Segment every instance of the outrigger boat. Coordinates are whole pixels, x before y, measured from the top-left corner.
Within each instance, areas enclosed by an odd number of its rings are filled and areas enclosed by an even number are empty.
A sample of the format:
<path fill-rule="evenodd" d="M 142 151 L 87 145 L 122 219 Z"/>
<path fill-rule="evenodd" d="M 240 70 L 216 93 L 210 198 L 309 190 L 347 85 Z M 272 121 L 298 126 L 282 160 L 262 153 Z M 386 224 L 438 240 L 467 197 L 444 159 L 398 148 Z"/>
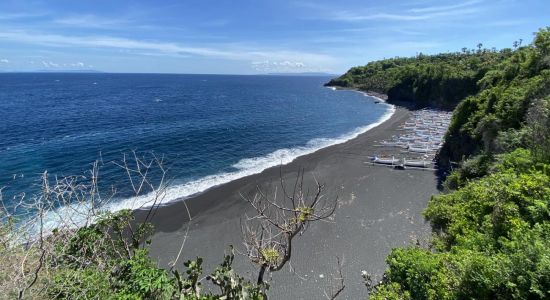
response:
<path fill-rule="evenodd" d="M 372 163 L 384 164 L 391 165 L 397 164 L 399 161 L 399 159 L 397 159 L 393 156 L 390 158 L 383 158 L 376 156 L 372 156 L 368 158 L 370 159 Z"/>
<path fill-rule="evenodd" d="M 422 153 L 428 153 L 433 152 L 435 151 L 429 148 L 420 148 L 414 147 L 410 147 L 407 149 L 409 152 Z"/>
<path fill-rule="evenodd" d="M 401 153 L 409 153 L 409 155 L 420 154 L 426 156 L 433 156 L 442 147 L 446 131 L 451 119 L 452 113 L 442 111 L 435 109 L 422 109 L 413 113 L 406 122 L 399 126 L 399 133 L 386 140 L 380 141 L 374 146 L 401 148 Z M 420 159 L 413 160 L 405 163 L 405 160 L 397 159 L 394 157 L 386 157 L 384 158 L 377 157 L 371 158 L 371 162 L 403 166 L 407 165 L 411 166 L 425 167 L 431 163 L 425 162 Z"/>
<path fill-rule="evenodd" d="M 423 168 L 427 167 L 431 165 L 431 163 L 424 160 L 420 161 L 421 160 L 409 160 L 403 159 L 403 164 L 404 166 L 415 167 L 421 167 Z"/>

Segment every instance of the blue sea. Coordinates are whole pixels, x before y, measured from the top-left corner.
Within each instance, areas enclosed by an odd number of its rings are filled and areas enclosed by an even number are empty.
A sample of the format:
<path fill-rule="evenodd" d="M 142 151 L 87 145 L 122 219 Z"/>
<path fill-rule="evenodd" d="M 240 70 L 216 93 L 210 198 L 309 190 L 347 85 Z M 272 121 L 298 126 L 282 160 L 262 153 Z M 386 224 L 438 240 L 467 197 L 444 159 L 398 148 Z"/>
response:
<path fill-rule="evenodd" d="M 131 197 L 125 173 L 108 166 L 108 162 L 121 160 L 126 152 L 151 153 L 164 158 L 171 181 L 164 202 L 185 198 L 217 185 L 259 172 L 269 167 L 287 163 L 298 157 L 328 146 L 347 141 L 389 117 L 393 108 L 385 104 L 375 104 L 375 99 L 353 91 L 338 91 L 322 86 L 331 78 L 325 77 L 125 74 L 14 73 L 0 75 L 0 187 L 7 186 L 3 201 L 7 207 L 14 206 L 10 197 L 20 192 L 31 194 L 39 189 L 39 177 L 46 169 L 49 174 L 61 176 L 85 174 L 95 160 L 100 160 L 105 170 L 101 184 L 118 186 L 116 198 L 109 209 L 136 208 L 146 203 L 148 197 Z"/>

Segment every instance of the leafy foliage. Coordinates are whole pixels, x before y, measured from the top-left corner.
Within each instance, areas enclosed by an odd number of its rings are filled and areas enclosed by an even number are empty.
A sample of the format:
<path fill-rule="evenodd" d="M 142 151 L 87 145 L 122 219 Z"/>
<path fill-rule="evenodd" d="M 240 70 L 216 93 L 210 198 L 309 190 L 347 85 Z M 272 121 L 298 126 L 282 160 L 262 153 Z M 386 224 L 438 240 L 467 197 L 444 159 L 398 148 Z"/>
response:
<path fill-rule="evenodd" d="M 391 102 L 397 100 L 411 102 L 418 106 L 456 107 L 440 156 L 440 162 L 447 165 L 449 161 L 458 162 L 475 154 L 509 151 L 526 144 L 537 130 L 518 131 L 527 120 L 529 107 L 545 108 L 531 111 L 531 119 L 538 119 L 539 125 L 548 127 L 548 94 L 550 90 L 550 29 L 546 28 L 538 32 L 533 43 L 515 50 L 505 49 L 500 51 L 481 49 L 427 56 L 422 54 L 412 58 L 395 58 L 372 62 L 365 66 L 352 68 L 345 74 L 331 81 L 326 85 L 353 88 L 387 94 Z M 546 124 L 540 119 L 546 119 Z"/>
<path fill-rule="evenodd" d="M 452 107 L 466 96 L 474 94 L 478 91 L 477 83 L 491 67 L 495 63 L 511 55 L 511 51 L 506 49 L 499 52 L 487 49 L 475 51 L 466 50 L 462 52 L 450 53 L 428 56 L 421 54 L 413 58 L 395 58 L 372 62 L 362 67 L 354 67 L 340 77 L 332 80 L 326 85 L 353 88 L 387 94 L 390 100 L 402 100 L 409 101 L 421 106 L 432 105 L 447 107 Z"/>
<path fill-rule="evenodd" d="M 37 285 L 28 295 L 34 299 L 173 299 L 211 300 L 222 299 L 241 299 L 260 300 L 265 299 L 265 291 L 270 287 L 266 284 L 255 285 L 237 274 L 232 267 L 234 256 L 232 248 L 225 254 L 223 262 L 208 276 L 203 276 L 202 259 L 191 260 L 184 263 L 185 275 L 176 270 L 168 271 L 157 266 L 151 259 L 147 248 L 148 242 L 147 238 L 152 231 L 151 224 L 135 224 L 131 211 L 125 210 L 115 213 L 106 213 L 95 223 L 74 230 L 54 231 L 49 239 L 64 241 L 68 239 L 56 239 L 60 234 L 70 237 L 65 245 L 55 244 L 45 259 L 45 263 L 49 266 L 46 271 L 40 273 Z M 202 290 L 202 283 L 206 279 L 221 290 L 217 293 Z M 22 246 L 19 252 L 10 251 L 11 255 L 26 255 L 31 259 L 38 256 L 37 252 L 26 252 Z M 0 227 L 0 237 L 9 238 L 9 223 Z M 0 280 L 5 281 L 0 274 Z"/>
<path fill-rule="evenodd" d="M 550 295 L 550 281 L 548 265 L 550 261 L 550 208 L 550 177 L 542 171 L 532 169 L 522 172 L 515 169 L 506 169 L 467 184 L 453 193 L 436 196 L 431 199 L 425 214 L 437 232 L 434 242 L 435 252 L 419 248 L 394 249 L 387 260 L 389 266 L 384 284 L 376 289 L 375 296 L 389 294 L 409 295 L 414 299 L 547 299 Z"/>
<path fill-rule="evenodd" d="M 234 258 L 233 249 L 225 254 L 223 262 L 209 276 L 203 276 L 202 258 L 184 262 L 185 274 L 174 268 L 181 254 L 181 249 L 169 270 L 157 267 L 149 256 L 148 248 L 153 227 L 147 221 L 154 212 L 155 206 L 151 206 L 144 220 L 137 223 L 131 210 L 124 210 L 114 213 L 105 212 L 88 204 L 98 198 L 108 199 L 113 196 L 99 197 L 97 186 L 98 169 L 95 163 L 88 182 L 84 182 L 85 176 L 58 177 L 51 185 L 46 171 L 42 177 L 42 190 L 31 198 L 38 211 L 29 221 L 14 225 L 13 218 L 8 210 L 0 208 L 0 254 L 8 258 L 0 266 L 0 298 L 69 299 L 246 299 L 260 300 L 266 299 L 270 280 L 264 280 L 265 272 L 280 271 L 290 259 L 292 239 L 305 231 L 310 223 L 327 218 L 333 214 L 336 207 L 336 199 L 333 203 L 322 196 L 324 185 L 317 183 L 317 192 L 311 197 L 301 189 L 303 176 L 297 176 L 295 187 L 291 196 L 285 192 L 285 198 L 293 208 L 286 208 L 277 204 L 278 198 L 261 198 L 271 196 L 260 191 L 251 203 L 261 216 L 266 217 L 264 203 L 272 205 L 277 218 L 263 220 L 282 230 L 270 240 L 262 233 L 256 237 L 253 227 L 247 226 L 247 251 L 255 249 L 247 254 L 259 267 L 257 281 L 253 283 L 236 273 L 232 266 Z M 125 157 L 120 165 L 128 174 L 131 184 L 137 195 L 146 187 L 146 192 L 154 194 L 155 204 L 163 198 L 164 181 L 155 186 L 147 177 L 152 166 L 156 164 L 165 175 L 162 159 L 155 156 L 150 160 L 143 160 L 134 153 L 135 168 Z M 49 209 L 57 207 L 61 198 L 61 205 L 71 203 L 67 198 L 75 199 L 74 194 L 79 196 L 75 203 L 80 205 L 75 218 L 70 214 L 59 214 L 60 221 L 55 228 L 44 226 L 44 216 L 46 212 L 59 213 Z M 337 285 L 331 286 L 331 295 L 334 299 L 345 288 L 341 274 Z M 203 282 L 209 282 L 208 289 L 203 290 Z M 258 228 L 266 229 L 264 222 Z M 3 194 L 0 187 L 0 203 Z M 341 266 L 338 259 L 339 273 Z M 293 214 L 283 214 L 289 211 Z"/>
<path fill-rule="evenodd" d="M 483 152 L 489 153 L 511 150 L 509 139 L 515 140 L 515 146 L 526 146 L 534 140 L 527 133 L 540 132 L 535 127 L 548 125 L 548 95 L 550 91 L 550 58 L 544 38 L 549 38 L 548 33 L 550 29 L 542 29 L 536 36 L 534 44 L 516 50 L 508 57 L 497 64 L 478 81 L 480 92 L 467 98 L 457 106 L 449 129 L 445 138 L 445 144 L 442 150 L 442 156 L 451 160 L 458 161 L 473 154 Z M 522 129 L 528 118 L 528 126 Z M 530 106 L 534 108 L 529 115 Z"/>
<path fill-rule="evenodd" d="M 550 299 L 550 151 L 550 27 L 537 32 L 534 43 L 507 54 L 477 82 L 478 92 L 467 97 L 456 107 L 443 151 L 447 158 L 461 161 L 460 166 L 446 180 L 447 193 L 432 197 L 424 213 L 435 231 L 431 250 L 415 247 L 394 249 L 387 259 L 389 267 L 382 283 L 374 289 L 373 299 Z"/>

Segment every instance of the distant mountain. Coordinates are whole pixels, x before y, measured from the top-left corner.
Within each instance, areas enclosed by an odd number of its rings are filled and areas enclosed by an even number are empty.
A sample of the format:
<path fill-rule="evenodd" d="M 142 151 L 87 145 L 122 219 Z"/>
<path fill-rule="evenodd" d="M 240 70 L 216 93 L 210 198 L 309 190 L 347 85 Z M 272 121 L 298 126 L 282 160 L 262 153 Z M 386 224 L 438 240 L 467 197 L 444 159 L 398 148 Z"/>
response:
<path fill-rule="evenodd" d="M 264 75 L 277 76 L 339 76 L 338 74 L 334 74 L 321 72 L 301 72 L 297 73 L 268 73 Z"/>

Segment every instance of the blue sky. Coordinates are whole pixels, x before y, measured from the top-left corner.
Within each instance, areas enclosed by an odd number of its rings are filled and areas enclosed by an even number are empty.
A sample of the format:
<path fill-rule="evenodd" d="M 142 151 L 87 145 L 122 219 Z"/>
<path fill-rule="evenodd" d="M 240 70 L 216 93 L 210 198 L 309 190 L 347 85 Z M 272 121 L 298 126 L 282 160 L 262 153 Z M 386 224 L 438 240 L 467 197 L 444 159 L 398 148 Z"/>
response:
<path fill-rule="evenodd" d="M 274 72 L 319 72 L 342 73 L 352 66 L 365 64 L 373 60 L 397 56 L 412 56 L 419 52 L 430 53 L 457 51 L 464 47 L 473 48 L 480 42 L 489 48 L 511 47 L 513 41 L 523 39 L 524 43 L 532 42 L 532 33 L 542 27 L 550 26 L 550 0 L 489 0 L 445 1 L 427 0 L 395 1 L 354 0 L 326 1 L 315 0 L 301 1 L 279 0 L 190 0 L 143 0 L 139 1 L 121 0 L 47 0 L 42 1 L 2 0 L 0 4 L 0 71 L 13 71 L 91 69 L 114 72 L 252 74 Z"/>

